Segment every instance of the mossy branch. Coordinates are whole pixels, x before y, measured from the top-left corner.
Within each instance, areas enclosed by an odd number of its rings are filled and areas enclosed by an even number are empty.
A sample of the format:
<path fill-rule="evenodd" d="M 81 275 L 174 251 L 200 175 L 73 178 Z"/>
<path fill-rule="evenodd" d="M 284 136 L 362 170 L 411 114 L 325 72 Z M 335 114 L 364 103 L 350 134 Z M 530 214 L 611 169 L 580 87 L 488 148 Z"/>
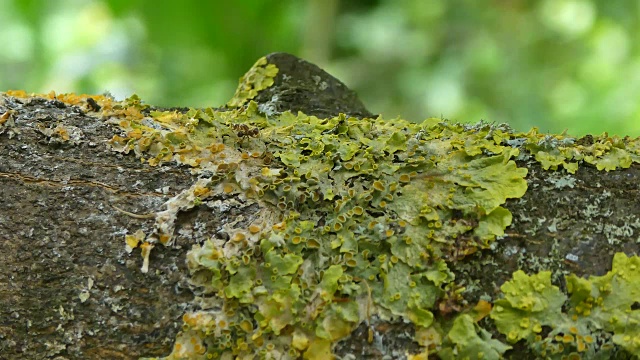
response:
<path fill-rule="evenodd" d="M 0 179 L 4 206 L 0 232 L 6 260 L 1 301 L 6 304 L 0 348 L 11 356 L 84 358 L 219 358 L 273 354 L 283 358 L 323 359 L 329 357 L 470 358 L 549 358 L 639 355 L 637 261 L 639 140 L 606 136 L 574 138 L 564 134 L 517 133 L 505 125 L 481 123 L 465 125 L 432 118 L 416 124 L 399 119 L 388 120 L 372 115 L 346 86 L 317 67 L 287 54 L 272 54 L 262 59 L 243 77 L 234 97 L 222 108 L 180 110 L 151 108 L 134 95 L 121 103 L 106 96 L 4 93 L 0 103 Z"/>

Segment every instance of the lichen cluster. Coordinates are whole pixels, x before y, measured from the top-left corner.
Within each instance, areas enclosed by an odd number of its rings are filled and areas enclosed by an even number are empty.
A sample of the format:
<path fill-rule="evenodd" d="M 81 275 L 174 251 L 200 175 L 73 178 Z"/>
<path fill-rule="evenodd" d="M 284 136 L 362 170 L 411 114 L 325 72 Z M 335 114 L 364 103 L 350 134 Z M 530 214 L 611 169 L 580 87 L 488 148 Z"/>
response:
<path fill-rule="evenodd" d="M 545 271 L 530 276 L 521 271 L 514 272 L 512 281 L 507 281 L 501 288 L 504 298 L 495 301 L 491 316 L 500 332 L 506 335 L 508 341 L 512 343 L 524 339 L 535 352 L 543 358 L 562 359 L 602 359 L 613 358 L 614 345 L 618 345 L 634 356 L 640 356 L 640 311 L 637 307 L 640 296 L 640 257 L 636 256 L 630 257 L 618 252 L 614 257 L 612 270 L 603 276 L 591 276 L 587 279 L 578 277 L 572 274 L 565 277 L 569 297 L 550 282 L 551 272 Z"/>
<path fill-rule="evenodd" d="M 149 111 L 136 95 L 120 103 L 106 97 L 95 97 L 102 115 L 121 130 L 109 143 L 116 152 L 133 152 L 152 167 L 169 161 L 190 166 L 202 179 L 165 204 L 167 209 L 156 213 L 155 230 L 149 234 L 135 233 L 127 237 L 127 251 L 141 247 L 147 271 L 149 253 L 155 244 L 171 245 L 176 214 L 209 201 L 221 204 L 218 194 L 259 205 L 262 210 L 248 226 L 239 220 L 224 225 L 225 239 L 215 235 L 190 249 L 187 261 L 200 310 L 185 314 L 183 329 L 168 359 L 277 359 L 328 359 L 336 342 L 347 337 L 359 325 L 376 319 L 409 321 L 416 326 L 416 342 L 423 346 L 423 353 L 410 355 L 414 360 L 436 354 L 441 358 L 500 358 L 511 346 L 495 338 L 478 323 L 488 316 L 509 343 L 524 341 L 537 355 L 554 359 L 606 356 L 607 349 L 618 345 L 632 355 L 640 355 L 639 314 L 634 300 L 640 298 L 639 258 L 616 255 L 611 273 L 587 279 L 567 276 L 569 298 L 553 285 L 547 272 L 531 275 L 518 272 L 501 288 L 503 297 L 492 303 L 466 304 L 449 266 L 470 254 L 489 247 L 512 222 L 511 212 L 502 206 L 510 198 L 521 198 L 527 189 L 527 168 L 518 167 L 514 160 L 536 160 L 546 169 L 556 170 L 561 166 L 572 174 L 580 161 L 608 171 L 640 162 L 640 143 L 636 140 L 603 136 L 578 144 L 572 137 L 540 134 L 535 130 L 519 134 L 502 125 L 480 124 L 469 126 L 431 119 L 416 124 L 399 119 L 355 119 L 343 115 L 327 118 L 287 113 L 275 117 L 263 115 L 251 98 L 272 83 L 278 69 L 261 58 L 243 79 L 227 110 Z M 57 98 L 79 106 L 82 97 Z"/>

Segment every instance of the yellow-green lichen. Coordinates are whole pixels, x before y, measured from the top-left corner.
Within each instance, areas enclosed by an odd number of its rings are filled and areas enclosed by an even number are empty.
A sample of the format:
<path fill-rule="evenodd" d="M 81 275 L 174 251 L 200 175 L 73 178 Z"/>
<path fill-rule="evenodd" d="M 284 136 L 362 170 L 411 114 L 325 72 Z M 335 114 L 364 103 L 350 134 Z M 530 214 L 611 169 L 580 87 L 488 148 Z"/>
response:
<path fill-rule="evenodd" d="M 621 252 L 614 256 L 612 270 L 603 276 L 590 276 L 587 280 L 572 274 L 565 277 L 569 298 L 550 282 L 550 272 L 543 272 L 530 276 L 521 271 L 515 272 L 512 279 L 501 286 L 504 298 L 496 301 L 491 316 L 500 332 L 506 336 L 508 341 L 513 343 L 523 340 L 539 356 L 551 359 L 563 359 L 574 354 L 584 359 L 591 359 L 597 356 L 605 358 L 615 343 L 634 356 L 640 356 L 640 311 L 637 307 L 640 296 L 640 257 L 636 256 L 628 257 Z"/>
<path fill-rule="evenodd" d="M 455 280 L 446 263 L 487 247 L 511 222 L 511 213 L 500 206 L 507 198 L 522 196 L 526 190 L 526 169 L 518 168 L 511 158 L 518 155 L 518 150 L 484 141 L 485 132 L 467 133 L 434 119 L 418 124 L 397 120 L 390 122 L 379 119 L 358 119 L 341 116 L 327 119 L 288 114 L 272 119 L 261 118 L 251 103 L 247 109 L 233 113 L 202 112 L 208 117 L 202 132 L 212 123 L 207 140 L 214 142 L 233 138 L 231 119 L 261 128 L 261 135 L 245 144 L 225 145 L 226 156 L 217 162 L 210 159 L 194 162 L 218 171 L 228 161 L 239 161 L 232 171 L 225 165 L 224 176 L 211 182 L 236 183 L 248 198 L 261 203 L 276 215 L 271 222 L 264 218 L 266 229 L 253 239 L 240 239 L 240 243 L 209 240 L 189 253 L 189 267 L 192 273 L 210 272 L 205 281 L 191 281 L 212 295 L 204 322 L 191 321 L 184 332 L 202 338 L 209 356 L 279 353 L 291 357 L 324 358 L 328 346 L 345 337 L 359 324 L 373 316 L 384 318 L 401 317 L 425 329 L 433 324 L 436 301 L 444 296 L 444 287 Z M 244 159 L 233 152 L 252 151 L 259 148 L 272 159 L 265 165 L 264 157 Z M 467 155 L 460 145 L 476 140 L 477 155 Z M 138 140 L 117 141 L 135 150 Z M 167 145 L 168 141 L 161 135 L 153 139 Z M 203 155 L 185 146 L 187 154 Z M 172 357 L 181 358 L 184 347 Z M 195 135 L 185 132 L 187 139 Z M 252 326 L 240 326 L 248 321 Z"/>
<path fill-rule="evenodd" d="M 190 166 L 195 173 L 208 174 L 165 204 L 167 209 L 157 212 L 154 234 L 136 233 L 126 239 L 127 251 L 142 247 L 145 271 L 153 244 L 171 245 L 177 213 L 200 205 L 217 194 L 233 195 L 248 203 L 256 203 L 263 209 L 246 229 L 236 219 L 222 226 L 229 239 L 211 238 L 188 251 L 190 282 L 197 290 L 200 309 L 184 315 L 184 326 L 168 359 L 282 358 L 330 359 L 332 346 L 370 318 L 401 319 L 412 322 L 425 339 L 417 339 L 426 353 L 437 353 L 442 359 L 482 353 L 482 359 L 499 358 L 510 347 L 494 339 L 466 312 L 447 320 L 438 320 L 435 314 L 461 311 L 454 303 L 463 299 L 449 266 L 468 255 L 486 248 L 512 223 L 511 212 L 502 206 L 507 200 L 525 195 L 527 170 L 514 161 L 532 155 L 546 169 L 564 168 L 573 174 L 581 161 L 607 171 L 630 166 L 631 162 L 640 162 L 640 142 L 603 136 L 581 144 L 563 135 L 542 135 L 537 132 L 515 133 L 506 126 L 481 124 L 472 127 L 431 118 L 417 124 L 398 119 L 357 119 L 341 115 L 325 119 L 287 112 L 273 117 L 262 116 L 252 100 L 259 91 L 272 85 L 278 69 L 261 58 L 242 81 L 227 111 L 193 109 L 187 112 L 150 111 L 136 95 L 120 103 L 104 97 L 95 97 L 102 115 L 121 130 L 109 141 L 114 151 L 132 152 L 153 167 L 170 161 Z M 496 301 L 491 317 L 500 331 L 512 342 L 524 341 L 542 356 L 573 353 L 590 354 L 596 350 L 595 339 L 617 345 L 636 355 L 638 350 L 637 310 L 631 299 L 638 296 L 636 271 L 617 256 L 612 273 L 587 280 L 568 276 L 569 298 L 552 285 L 548 272 L 530 276 L 517 271 L 512 281 L 503 284 L 504 299 Z M 83 103 L 83 97 L 48 95 L 76 105 Z M 561 311 L 568 298 L 570 311 Z M 553 335 L 547 336 L 544 328 L 551 328 Z"/>
<path fill-rule="evenodd" d="M 501 359 L 503 354 L 512 347 L 490 337 L 492 335 L 486 330 L 478 326 L 470 315 L 466 314 L 460 314 L 454 321 L 450 331 L 448 332 L 446 340 L 453 345 L 450 347 L 446 347 L 437 354 L 442 360 L 457 359 L 473 359 L 496 360 Z"/>
<path fill-rule="evenodd" d="M 640 163 L 640 146 L 638 141 L 627 137 L 622 138 L 605 133 L 598 137 L 587 136 L 578 143 L 575 138 L 564 135 L 557 135 L 541 134 L 535 128 L 523 135 L 526 139 L 525 147 L 542 166 L 546 170 L 557 170 L 561 167 L 573 174 L 578 170 L 578 163 L 582 162 L 593 165 L 599 170 L 611 171 L 612 170 L 628 168 L 632 162 Z"/>
<path fill-rule="evenodd" d="M 261 91 L 273 85 L 274 79 L 278 72 L 278 68 L 273 64 L 267 64 L 267 58 L 263 57 L 258 60 L 248 72 L 240 79 L 240 83 L 236 90 L 236 92 L 232 98 L 226 105 L 230 108 L 236 108 L 245 105 L 250 100 L 254 98 Z"/>

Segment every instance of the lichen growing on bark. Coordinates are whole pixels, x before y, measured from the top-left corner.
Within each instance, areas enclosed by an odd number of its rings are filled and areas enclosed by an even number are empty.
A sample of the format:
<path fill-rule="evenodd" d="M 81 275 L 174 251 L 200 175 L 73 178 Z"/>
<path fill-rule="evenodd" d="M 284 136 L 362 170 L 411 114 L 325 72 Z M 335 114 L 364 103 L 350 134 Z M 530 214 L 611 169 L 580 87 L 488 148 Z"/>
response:
<path fill-rule="evenodd" d="M 226 239 L 215 236 L 191 249 L 187 261 L 200 310 L 185 314 L 183 331 L 167 359 L 288 358 L 327 359 L 335 343 L 350 335 L 358 325 L 377 319 L 400 319 L 415 324 L 417 341 L 424 349 L 413 358 L 435 354 L 443 358 L 474 356 L 497 360 L 511 347 L 478 325 L 488 314 L 508 342 L 526 341 L 529 347 L 542 356 L 584 356 L 608 350 L 592 339 L 606 339 L 611 346 L 618 346 L 638 356 L 637 311 L 630 300 L 640 292 L 630 276 L 638 259 L 617 256 L 611 274 L 587 280 L 568 276 L 569 298 L 551 284 L 548 272 L 530 276 L 518 271 L 502 288 L 504 298 L 491 303 L 467 304 L 450 268 L 469 255 L 490 247 L 512 222 L 511 212 L 502 206 L 508 198 L 521 198 L 527 189 L 527 168 L 518 167 L 515 161 L 532 157 L 546 169 L 574 172 L 580 162 L 608 171 L 640 162 L 640 142 L 601 135 L 584 144 L 564 135 L 542 135 L 535 130 L 519 134 L 504 125 L 478 124 L 469 126 L 431 118 L 419 123 L 370 117 L 357 118 L 344 115 L 321 117 L 289 112 L 266 114 L 252 99 L 271 85 L 279 69 L 262 58 L 241 80 L 238 90 L 226 109 L 192 109 L 185 113 L 174 111 L 151 111 L 135 96 L 120 103 L 106 97 L 94 97 L 105 119 L 120 129 L 110 142 L 114 151 L 133 152 L 152 167 L 169 161 L 191 167 L 202 179 L 165 204 L 166 208 L 155 213 L 155 232 L 127 239 L 128 251 L 141 246 L 147 271 L 149 253 L 155 244 L 171 245 L 176 215 L 222 193 L 245 202 L 258 204 L 262 211 L 249 226 L 240 226 L 240 220 L 225 224 Z M 72 104 L 85 100 L 71 95 L 56 98 Z M 572 306 L 568 312 L 561 309 L 566 302 Z"/>

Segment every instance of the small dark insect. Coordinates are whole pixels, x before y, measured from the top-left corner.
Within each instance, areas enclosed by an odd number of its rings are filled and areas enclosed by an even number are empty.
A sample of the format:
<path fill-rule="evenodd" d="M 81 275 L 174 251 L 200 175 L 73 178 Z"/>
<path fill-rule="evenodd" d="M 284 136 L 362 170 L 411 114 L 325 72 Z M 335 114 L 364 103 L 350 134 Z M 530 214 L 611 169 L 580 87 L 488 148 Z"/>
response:
<path fill-rule="evenodd" d="M 232 128 L 237 131 L 237 136 L 243 139 L 245 138 L 254 137 L 258 137 L 260 133 L 260 129 L 256 127 L 252 128 L 245 124 L 231 124 Z"/>
<path fill-rule="evenodd" d="M 89 109 L 96 112 L 99 111 L 100 111 L 101 107 L 96 101 L 96 100 L 90 97 L 89 97 L 86 99 Z"/>

